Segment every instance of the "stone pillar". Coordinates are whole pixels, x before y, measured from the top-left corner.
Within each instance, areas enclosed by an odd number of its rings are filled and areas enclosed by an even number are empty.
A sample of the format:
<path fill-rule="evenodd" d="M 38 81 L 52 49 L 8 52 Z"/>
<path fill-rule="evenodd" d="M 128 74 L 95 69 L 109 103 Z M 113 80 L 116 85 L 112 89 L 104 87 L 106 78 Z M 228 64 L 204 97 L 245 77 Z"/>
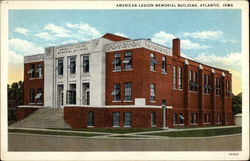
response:
<path fill-rule="evenodd" d="M 184 86 L 185 102 L 185 106 L 186 106 L 184 115 L 185 121 L 186 126 L 189 126 L 190 124 L 190 100 L 189 87 L 190 89 L 189 79 L 190 75 L 189 77 L 189 64 L 188 60 L 185 60 L 184 73 Z"/>
<path fill-rule="evenodd" d="M 199 82 L 198 81 L 199 88 L 198 93 L 199 107 L 200 107 L 199 110 L 199 125 L 202 126 L 204 125 L 204 104 L 203 89 L 203 68 L 201 64 L 199 66 L 199 73 L 198 71 L 199 75 L 198 73 L 199 80 L 198 78 Z"/>

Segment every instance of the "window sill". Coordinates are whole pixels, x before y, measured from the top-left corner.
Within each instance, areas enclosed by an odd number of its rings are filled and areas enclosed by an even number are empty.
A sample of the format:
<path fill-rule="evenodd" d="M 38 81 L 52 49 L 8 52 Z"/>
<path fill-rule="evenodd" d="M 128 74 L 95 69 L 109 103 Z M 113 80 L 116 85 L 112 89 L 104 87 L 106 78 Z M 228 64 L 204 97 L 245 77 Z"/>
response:
<path fill-rule="evenodd" d="M 183 91 L 183 89 L 178 89 L 179 91 Z"/>
<path fill-rule="evenodd" d="M 29 80 L 35 80 L 35 78 L 29 78 Z"/>
<path fill-rule="evenodd" d="M 112 126 L 115 128 L 119 128 L 121 126 Z"/>
<path fill-rule="evenodd" d="M 152 72 L 156 72 L 156 70 L 149 70 Z"/>
<path fill-rule="evenodd" d="M 210 93 L 202 93 L 205 95 L 210 95 Z"/>
<path fill-rule="evenodd" d="M 156 128 L 156 125 L 151 125 L 151 127 Z"/>
<path fill-rule="evenodd" d="M 184 126 L 184 124 L 178 124 L 176 125 L 183 126 Z"/>
<path fill-rule="evenodd" d="M 133 102 L 133 100 L 125 100 L 122 102 Z"/>
<path fill-rule="evenodd" d="M 37 103 L 38 105 L 42 105 L 44 103 Z"/>
<path fill-rule="evenodd" d="M 166 72 L 162 72 L 162 74 L 167 75 L 167 73 Z"/>
<path fill-rule="evenodd" d="M 90 73 L 88 72 L 84 73 L 86 72 L 82 72 L 82 75 L 90 75 Z"/>
<path fill-rule="evenodd" d="M 35 78 L 38 79 L 44 79 L 42 78 Z"/>
<path fill-rule="evenodd" d="M 111 72 L 121 72 L 123 70 L 114 70 Z"/>
<path fill-rule="evenodd" d="M 125 69 L 122 71 L 132 71 L 134 69 L 132 68 L 130 69 Z"/>
<path fill-rule="evenodd" d="M 29 103 L 30 105 L 34 105 L 36 103 Z"/>
<path fill-rule="evenodd" d="M 94 128 L 94 126 L 87 126 L 87 128 Z"/>
<path fill-rule="evenodd" d="M 198 123 L 194 123 L 194 124 L 191 123 L 190 125 L 194 125 L 192 126 L 198 125 Z"/>
<path fill-rule="evenodd" d="M 150 103 L 156 103 L 156 101 L 150 101 Z"/>
<path fill-rule="evenodd" d="M 131 128 L 131 126 L 124 126 L 124 128 Z"/>
<path fill-rule="evenodd" d="M 190 93 L 196 93 L 197 94 L 199 92 L 195 91 L 191 91 L 189 90 Z"/>
<path fill-rule="evenodd" d="M 115 103 L 117 102 L 121 102 L 121 100 L 113 101 L 115 100 L 111 101 Z"/>

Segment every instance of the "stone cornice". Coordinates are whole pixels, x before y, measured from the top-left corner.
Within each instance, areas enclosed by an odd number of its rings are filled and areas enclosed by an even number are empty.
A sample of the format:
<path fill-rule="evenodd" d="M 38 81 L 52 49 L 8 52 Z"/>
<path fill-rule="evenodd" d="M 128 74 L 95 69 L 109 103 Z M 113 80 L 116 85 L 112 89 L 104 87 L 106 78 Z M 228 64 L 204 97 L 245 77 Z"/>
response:
<path fill-rule="evenodd" d="M 138 40 L 133 40 L 121 41 L 113 43 L 107 44 L 106 47 L 106 51 L 109 52 L 122 50 L 126 50 L 138 48 L 145 48 L 154 51 L 159 52 L 163 54 L 165 54 L 169 56 L 172 56 L 172 50 L 168 48 L 162 46 L 152 42 L 148 40 L 142 39 Z"/>
<path fill-rule="evenodd" d="M 44 61 L 44 54 L 36 54 L 38 55 L 25 56 L 24 59 L 24 63 L 30 63 L 35 62 Z"/>

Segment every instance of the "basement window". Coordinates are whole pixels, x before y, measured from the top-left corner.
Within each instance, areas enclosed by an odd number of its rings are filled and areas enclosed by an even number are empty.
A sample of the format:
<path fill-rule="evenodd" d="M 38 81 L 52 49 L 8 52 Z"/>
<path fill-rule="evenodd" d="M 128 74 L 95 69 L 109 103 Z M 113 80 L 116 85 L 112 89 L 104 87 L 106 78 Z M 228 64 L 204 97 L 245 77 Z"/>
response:
<path fill-rule="evenodd" d="M 124 123 L 124 127 L 131 127 L 131 112 L 125 112 L 125 116 L 124 119 L 125 117 Z"/>
<path fill-rule="evenodd" d="M 87 126 L 89 127 L 93 127 L 94 125 L 94 112 L 90 111 L 88 113 Z"/>

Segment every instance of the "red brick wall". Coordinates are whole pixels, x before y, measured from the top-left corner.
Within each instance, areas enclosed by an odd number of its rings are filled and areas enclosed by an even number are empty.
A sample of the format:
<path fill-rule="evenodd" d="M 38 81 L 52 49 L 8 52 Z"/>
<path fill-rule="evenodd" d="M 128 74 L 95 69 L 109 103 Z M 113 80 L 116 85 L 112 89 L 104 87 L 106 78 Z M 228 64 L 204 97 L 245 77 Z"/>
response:
<path fill-rule="evenodd" d="M 39 62 L 29 63 L 24 64 L 24 105 L 29 105 L 30 103 L 30 89 L 35 89 L 35 96 L 37 92 L 37 89 L 42 89 L 43 91 L 43 96 L 44 94 L 44 62 L 42 61 Z M 37 78 L 37 73 L 35 73 L 36 77 L 31 79 L 28 73 L 28 72 L 30 69 L 30 64 L 35 64 L 35 69 L 37 69 L 37 65 L 40 64 L 42 64 L 43 69 L 42 78 Z M 38 105 L 35 98 L 35 103 L 31 105 L 43 106 L 43 103 Z M 43 102 L 45 101 L 41 101 Z"/>
<path fill-rule="evenodd" d="M 113 127 L 112 122 L 112 113 L 115 112 L 119 112 L 120 114 L 120 127 L 124 127 L 124 113 L 127 112 L 131 112 L 131 127 L 138 128 L 150 128 L 151 126 L 151 112 L 155 112 L 156 114 L 156 127 L 162 127 L 162 109 L 160 108 L 135 108 L 137 107 L 129 108 L 94 108 L 88 107 L 90 108 L 84 107 L 71 107 L 67 106 L 69 107 L 64 107 L 64 118 L 67 123 L 73 128 L 86 128 L 87 126 L 87 116 L 89 111 L 95 112 L 94 113 L 94 127 L 98 128 L 103 127 Z"/>
<path fill-rule="evenodd" d="M 16 117 L 17 121 L 18 121 L 23 119 L 27 117 L 39 108 L 17 108 L 16 115 L 17 119 Z"/>

